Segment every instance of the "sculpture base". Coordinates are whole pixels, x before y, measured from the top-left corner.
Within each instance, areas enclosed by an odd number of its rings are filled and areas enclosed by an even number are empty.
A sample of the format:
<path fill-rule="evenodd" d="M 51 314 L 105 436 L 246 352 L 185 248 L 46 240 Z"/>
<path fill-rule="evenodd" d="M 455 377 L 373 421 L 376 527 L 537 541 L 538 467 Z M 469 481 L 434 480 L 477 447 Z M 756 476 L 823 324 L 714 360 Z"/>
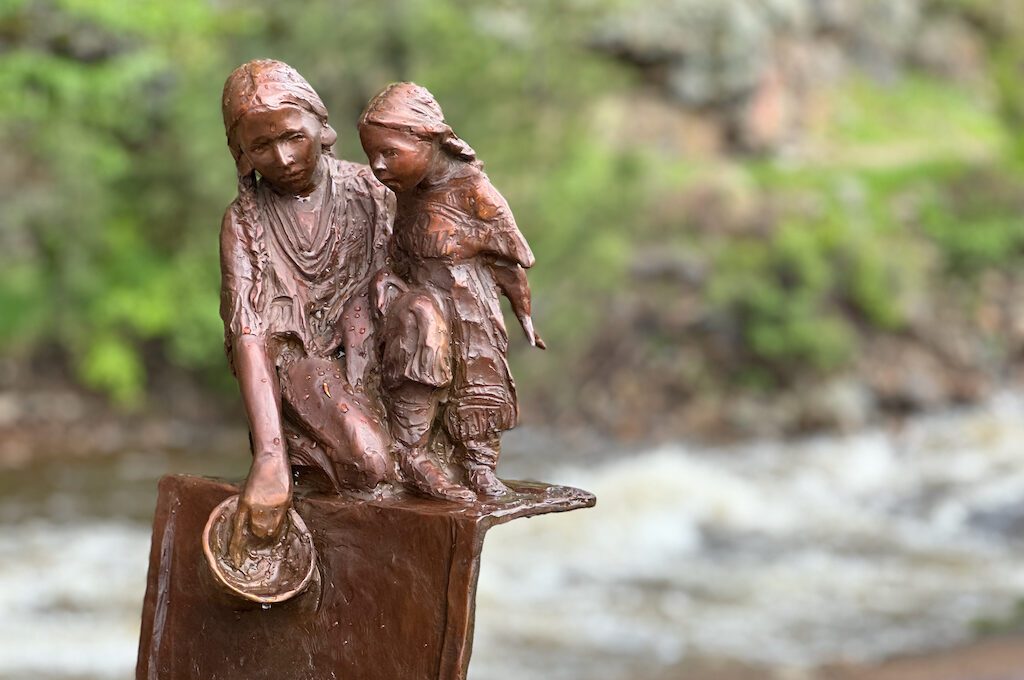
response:
<path fill-rule="evenodd" d="M 476 585 L 484 536 L 489 527 L 518 518 L 594 506 L 594 496 L 578 489 L 509 481 L 516 495 L 493 503 L 459 504 L 404 495 L 371 501 L 296 492 L 295 506 L 312 533 L 319 558 L 320 577 L 309 590 L 290 601 L 268 607 L 248 603 L 219 589 L 210 573 L 202 551 L 201 534 L 210 512 L 224 499 L 239 492 L 237 484 L 190 476 L 167 476 L 160 481 L 136 674 L 136 680 L 462 680 L 466 676 L 472 641 Z"/>

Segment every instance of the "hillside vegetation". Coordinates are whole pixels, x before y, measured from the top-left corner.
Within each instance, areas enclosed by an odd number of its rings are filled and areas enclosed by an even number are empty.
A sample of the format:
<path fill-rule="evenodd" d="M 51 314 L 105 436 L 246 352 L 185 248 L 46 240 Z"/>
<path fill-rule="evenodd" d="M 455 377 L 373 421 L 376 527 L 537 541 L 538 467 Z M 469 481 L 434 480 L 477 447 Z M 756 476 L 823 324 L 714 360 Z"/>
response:
<path fill-rule="evenodd" d="M 510 203 L 540 262 L 531 275 L 539 327 L 553 349 L 542 355 L 517 344 L 514 364 L 530 422 L 584 423 L 625 436 L 785 432 L 818 427 L 855 427 L 881 415 L 976 399 L 1013 375 L 1024 350 L 1024 7 L 1019 0 L 925 0 L 900 4 L 869 0 L 656 0 L 637 8 L 627 1 L 511 2 L 311 0 L 298 8 L 267 0 L 7 1 L 0 8 L 0 200 L 0 347 L 8 365 L 6 389 L 23 391 L 39 374 L 74 382 L 126 409 L 152 408 L 157 375 L 173 370 L 210 393 L 234 397 L 222 353 L 218 308 L 217 227 L 236 185 L 220 122 L 219 88 L 235 64 L 262 55 L 294 64 L 324 96 L 341 137 L 338 155 L 362 161 L 352 126 L 364 102 L 387 81 L 413 79 L 434 91 L 458 133 L 472 143 Z"/>

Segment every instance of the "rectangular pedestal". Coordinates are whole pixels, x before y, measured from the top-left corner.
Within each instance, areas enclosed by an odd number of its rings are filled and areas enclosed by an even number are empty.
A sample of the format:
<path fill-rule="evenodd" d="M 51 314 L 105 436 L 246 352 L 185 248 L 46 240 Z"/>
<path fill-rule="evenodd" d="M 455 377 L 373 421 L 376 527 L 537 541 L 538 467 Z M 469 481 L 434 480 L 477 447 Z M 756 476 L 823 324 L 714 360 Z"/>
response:
<path fill-rule="evenodd" d="M 168 476 L 160 481 L 140 642 L 136 680 L 463 680 L 468 666 L 472 639 L 476 583 L 484 534 L 490 526 L 520 517 L 592 506 L 595 497 L 577 489 L 511 482 L 518 494 L 503 503 L 465 505 L 406 496 L 368 502 L 333 496 L 296 496 L 295 507 L 311 531 L 319 560 L 320 584 L 292 600 L 265 608 L 226 594 L 215 583 L 204 558 L 201 543 L 202 530 L 214 506 L 239 491 L 236 485 L 198 477 Z"/>

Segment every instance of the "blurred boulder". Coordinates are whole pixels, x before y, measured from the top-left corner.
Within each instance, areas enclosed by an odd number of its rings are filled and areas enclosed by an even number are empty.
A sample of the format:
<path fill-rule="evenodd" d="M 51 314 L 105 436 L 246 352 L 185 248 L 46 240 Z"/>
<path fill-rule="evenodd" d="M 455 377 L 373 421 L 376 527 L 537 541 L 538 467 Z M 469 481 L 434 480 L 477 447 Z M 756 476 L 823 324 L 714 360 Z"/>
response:
<path fill-rule="evenodd" d="M 661 0 L 630 11 L 612 20 L 595 35 L 593 46 L 636 67 L 673 102 L 682 108 L 719 114 L 722 125 L 721 133 L 726 144 L 747 148 L 773 146 L 783 141 L 791 126 L 793 113 L 798 108 L 789 100 L 799 96 L 800 85 L 795 74 L 799 67 L 783 69 L 781 64 L 790 61 L 792 51 L 783 42 L 787 34 L 798 32 L 808 23 L 807 7 L 801 0 L 773 0 L 766 2 L 743 0 Z"/>
<path fill-rule="evenodd" d="M 969 22 L 961 18 L 949 16 L 937 18 L 925 24 L 910 46 L 910 57 L 911 63 L 939 76 L 963 83 L 972 83 L 978 81 L 986 70 L 984 38 Z"/>
<path fill-rule="evenodd" d="M 909 68 L 920 68 L 937 75 L 972 82 L 985 77 L 983 42 L 969 21 L 953 9 L 918 0 L 654 0 L 610 18 L 595 34 L 591 46 L 636 68 L 678 111 L 695 112 L 716 122 L 723 149 L 742 152 L 774 152 L 800 138 L 808 120 L 812 92 L 839 79 L 855 68 L 879 80 L 893 80 Z"/>

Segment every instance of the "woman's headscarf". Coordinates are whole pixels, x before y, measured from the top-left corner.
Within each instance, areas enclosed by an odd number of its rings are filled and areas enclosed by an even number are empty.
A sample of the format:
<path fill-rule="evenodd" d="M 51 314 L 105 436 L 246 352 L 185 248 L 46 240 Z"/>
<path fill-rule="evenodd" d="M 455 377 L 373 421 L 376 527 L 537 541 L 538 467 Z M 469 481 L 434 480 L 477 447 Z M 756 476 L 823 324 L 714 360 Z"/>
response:
<path fill-rule="evenodd" d="M 442 110 L 433 95 L 425 88 L 410 82 L 400 82 L 389 85 L 371 100 L 359 119 L 359 126 L 375 125 L 405 132 L 426 139 L 438 139 L 442 148 L 455 157 L 468 162 L 476 162 L 476 153 L 468 144 L 457 136 L 445 121 Z"/>
<path fill-rule="evenodd" d="M 257 203 L 255 172 L 244 156 L 236 134 L 239 122 L 249 112 L 272 110 L 286 106 L 295 106 L 316 116 L 324 126 L 320 141 L 326 154 L 337 140 L 337 133 L 327 124 L 328 112 L 321 99 L 310 85 L 294 68 L 280 61 L 263 59 L 250 61 L 236 68 L 226 80 L 222 96 L 222 110 L 228 145 L 235 160 L 238 174 L 238 197 L 233 207 L 252 266 L 252 279 L 246 302 L 251 310 L 250 318 L 257 319 L 263 303 L 263 276 L 269 258 L 264 232 L 264 226 Z M 246 332 L 255 332 L 253 325 Z"/>

